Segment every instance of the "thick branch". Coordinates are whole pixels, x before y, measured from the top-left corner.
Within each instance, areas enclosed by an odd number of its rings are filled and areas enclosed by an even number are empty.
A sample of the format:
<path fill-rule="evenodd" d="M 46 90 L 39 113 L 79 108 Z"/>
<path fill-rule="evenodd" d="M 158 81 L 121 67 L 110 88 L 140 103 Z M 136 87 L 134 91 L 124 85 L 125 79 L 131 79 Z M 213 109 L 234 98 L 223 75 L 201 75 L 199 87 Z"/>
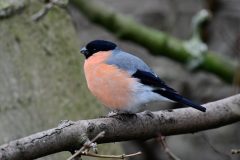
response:
<path fill-rule="evenodd" d="M 97 140 L 98 143 L 107 143 L 130 140 L 137 139 L 147 139 L 156 137 L 159 132 L 163 135 L 167 136 L 172 135 L 190 133 L 216 128 L 236 122 L 240 120 L 240 94 L 225 99 L 203 105 L 207 108 L 206 114 L 190 108 L 177 109 L 170 111 L 163 111 L 153 112 L 153 114 L 149 114 L 149 112 L 140 113 L 133 117 L 125 117 L 121 120 L 113 118 L 104 118 L 88 120 L 82 120 L 75 122 L 68 121 L 61 123 L 58 127 L 45 131 L 37 133 L 21 139 L 10 142 L 7 144 L 0 146 L 0 160 L 16 160 L 23 159 L 25 160 L 32 159 L 63 151 L 67 151 L 80 148 L 85 141 L 87 137 L 91 139 L 102 131 L 105 131 L 105 136 Z"/>
<path fill-rule="evenodd" d="M 162 55 L 185 64 L 194 58 L 194 54 L 190 51 L 186 49 L 181 41 L 164 33 L 145 26 L 141 24 L 136 22 L 128 17 L 114 12 L 107 7 L 104 7 L 89 0 L 88 1 L 82 0 L 69 0 L 75 6 L 92 21 L 104 27 L 115 34 L 121 38 L 130 40 L 141 45 L 141 46 L 145 47 L 152 53 L 156 55 Z M 200 69 L 210 72 L 216 75 L 225 81 L 229 83 L 233 82 L 234 73 L 236 70 L 236 66 L 232 63 L 233 61 L 219 56 L 209 50 L 204 57 L 202 62 L 199 66 L 199 70 Z"/>

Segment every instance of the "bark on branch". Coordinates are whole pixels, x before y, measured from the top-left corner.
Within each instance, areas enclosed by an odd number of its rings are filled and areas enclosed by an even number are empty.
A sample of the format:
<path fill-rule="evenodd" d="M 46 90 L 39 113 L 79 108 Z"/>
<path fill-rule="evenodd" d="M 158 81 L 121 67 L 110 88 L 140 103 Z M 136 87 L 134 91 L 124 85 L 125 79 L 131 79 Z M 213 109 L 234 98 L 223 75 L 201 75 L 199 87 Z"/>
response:
<path fill-rule="evenodd" d="M 170 58 L 181 63 L 186 64 L 194 58 L 194 54 L 189 50 L 185 48 L 183 42 L 173 37 L 162 32 L 149 27 L 143 25 L 126 16 L 127 15 L 122 15 L 113 11 L 107 7 L 102 6 L 93 2 L 90 0 L 87 1 L 83 0 L 70 0 L 69 2 L 75 6 L 80 11 L 92 21 L 102 26 L 113 33 L 120 38 L 127 39 L 139 44 L 144 47 L 148 49 L 152 54 L 158 55 L 162 55 Z M 234 75 L 237 70 L 236 65 L 234 65 L 233 60 L 229 60 L 223 57 L 218 56 L 218 55 L 211 51 L 207 51 L 201 63 L 198 67 L 200 69 L 212 73 L 216 75 L 223 80 L 229 83 L 233 82 Z"/>
<path fill-rule="evenodd" d="M 107 143 L 130 140 L 137 139 L 147 139 L 156 137 L 159 132 L 165 136 L 197 132 L 215 128 L 230 124 L 235 122 L 240 121 L 240 94 L 221 100 L 203 105 L 207 108 L 207 112 L 203 113 L 190 108 L 185 108 L 168 111 L 163 111 L 153 112 L 153 114 L 149 114 L 149 112 L 142 112 L 133 117 L 125 117 L 121 120 L 114 118 L 103 118 L 87 120 L 81 120 L 76 122 L 68 121 L 62 122 L 58 127 L 34 134 L 24 138 L 16 140 L 0 146 L 0 160 L 16 160 L 23 159 L 25 160 L 39 158 L 54 153 L 65 151 L 69 151 L 75 149 L 80 148 L 87 139 L 87 138 L 91 139 L 102 131 L 105 131 L 105 136 L 97 140 L 98 143 Z"/>

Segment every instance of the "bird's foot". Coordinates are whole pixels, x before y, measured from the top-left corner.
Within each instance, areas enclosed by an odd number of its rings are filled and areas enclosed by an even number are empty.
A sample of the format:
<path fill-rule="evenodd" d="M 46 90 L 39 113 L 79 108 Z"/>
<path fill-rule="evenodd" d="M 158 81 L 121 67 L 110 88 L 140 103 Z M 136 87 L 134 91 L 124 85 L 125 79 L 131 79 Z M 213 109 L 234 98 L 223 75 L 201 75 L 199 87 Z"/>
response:
<path fill-rule="evenodd" d="M 100 118 L 110 118 L 118 115 L 118 111 L 117 110 L 113 110 L 111 111 L 106 115 L 100 116 Z"/>
<path fill-rule="evenodd" d="M 106 116 L 107 117 L 113 117 L 119 114 L 119 111 L 115 110 L 113 110 L 109 112 Z"/>
<path fill-rule="evenodd" d="M 151 111 L 147 110 L 145 112 L 144 110 L 144 115 L 146 115 L 152 118 L 154 118 L 154 115 Z"/>
<path fill-rule="evenodd" d="M 121 120 L 125 120 L 127 118 L 132 118 L 138 116 L 136 114 L 131 112 L 125 111 L 114 110 L 114 111 L 109 112 L 107 116 L 109 118 L 115 118 Z"/>

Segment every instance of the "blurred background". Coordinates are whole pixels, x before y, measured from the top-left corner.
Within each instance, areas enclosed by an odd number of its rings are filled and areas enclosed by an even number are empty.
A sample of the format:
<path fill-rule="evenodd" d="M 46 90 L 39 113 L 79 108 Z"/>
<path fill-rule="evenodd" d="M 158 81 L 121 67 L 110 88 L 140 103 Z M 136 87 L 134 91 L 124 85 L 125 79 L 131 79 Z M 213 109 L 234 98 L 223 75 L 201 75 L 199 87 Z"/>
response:
<path fill-rule="evenodd" d="M 110 40 L 116 43 L 123 49 L 142 58 L 168 84 L 187 97 L 202 104 L 220 99 L 239 93 L 239 84 L 238 79 L 240 70 L 236 70 L 233 83 L 228 83 L 211 73 L 204 71 L 192 71 L 185 65 L 163 56 L 154 56 L 144 47 L 128 40 L 121 40 L 113 33 L 104 27 L 90 21 L 73 2 L 63 7 L 53 6 L 49 12 L 37 21 L 33 20 L 35 15 L 41 12 L 46 5 L 50 3 L 49 0 L 36 1 L 32 0 L 0 0 L 0 144 L 54 127 L 62 120 L 75 120 L 97 118 L 109 112 L 90 94 L 87 88 L 83 72 L 84 57 L 79 53 L 79 49 L 91 40 L 100 39 Z M 115 1 L 111 0 L 93 0 L 88 2 L 96 6 L 100 5 L 117 13 L 125 15 L 142 24 L 168 34 L 185 42 L 191 39 L 193 32 L 192 19 L 201 9 L 207 9 L 212 15 L 210 20 L 203 26 L 203 41 L 213 53 L 224 57 L 235 64 L 240 62 L 240 0 L 234 0 L 130 0 Z M 240 127 L 238 123 L 216 129 L 192 134 L 173 136 L 166 137 L 166 142 L 170 150 L 181 159 L 188 160 L 200 160 L 204 159 L 219 160 L 235 160 L 240 159 L 239 155 L 231 155 L 231 149 L 240 147 Z M 144 152 L 144 155 L 131 158 L 133 160 L 166 160 L 170 159 L 158 141 L 153 139 L 146 141 L 134 141 L 99 145 L 99 153 L 112 154 L 132 153 L 140 150 Z M 159 110 L 161 105 L 165 108 L 172 108 L 179 107 L 179 104 L 160 103 L 154 103 L 147 106 L 147 110 Z M 71 154 L 67 153 L 58 153 L 39 159 L 48 160 L 66 159 Z M 84 157 L 83 159 L 97 159 Z"/>

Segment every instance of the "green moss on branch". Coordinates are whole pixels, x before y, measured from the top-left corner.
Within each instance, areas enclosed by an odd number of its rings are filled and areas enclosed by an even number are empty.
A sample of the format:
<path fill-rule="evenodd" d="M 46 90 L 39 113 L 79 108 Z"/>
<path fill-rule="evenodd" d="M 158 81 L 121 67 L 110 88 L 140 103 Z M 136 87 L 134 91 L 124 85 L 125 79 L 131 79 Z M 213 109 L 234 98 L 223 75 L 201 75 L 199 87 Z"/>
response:
<path fill-rule="evenodd" d="M 78 0 L 69 0 L 75 6 L 92 21 L 104 27 L 109 30 L 115 34 L 120 38 L 130 40 L 148 49 L 152 54 L 157 55 L 162 55 L 170 58 L 181 63 L 185 64 L 193 58 L 192 53 L 184 47 L 183 42 L 171 36 L 164 33 L 143 25 L 126 16 L 118 14 L 111 10 L 106 7 L 100 6 L 92 1 Z M 234 77 L 234 73 L 236 68 L 231 61 L 221 57 L 214 53 L 209 51 L 204 58 L 203 62 L 199 65 L 199 69 L 207 71 L 213 73 L 226 82 L 232 83 Z"/>

